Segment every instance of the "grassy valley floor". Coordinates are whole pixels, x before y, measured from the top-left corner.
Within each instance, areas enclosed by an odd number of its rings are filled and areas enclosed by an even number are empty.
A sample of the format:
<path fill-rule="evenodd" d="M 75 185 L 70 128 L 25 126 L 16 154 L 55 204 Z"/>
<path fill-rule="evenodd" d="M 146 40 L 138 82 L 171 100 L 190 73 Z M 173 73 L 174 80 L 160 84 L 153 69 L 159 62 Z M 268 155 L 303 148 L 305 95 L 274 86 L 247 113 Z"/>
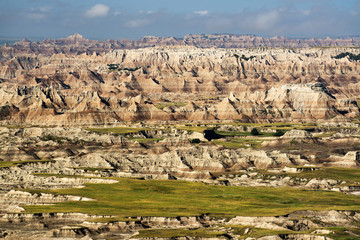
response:
<path fill-rule="evenodd" d="M 85 188 L 50 190 L 45 192 L 55 194 L 76 195 L 96 199 L 96 201 L 80 202 L 64 202 L 48 206 L 35 205 L 25 207 L 27 212 L 35 213 L 54 212 L 78 212 L 98 215 L 133 216 L 162 216 L 166 217 L 193 216 L 204 214 L 221 217 L 248 216 L 270 216 L 283 215 L 298 210 L 351 210 L 360 211 L 360 197 L 337 192 L 314 190 L 306 190 L 295 188 L 238 187 L 230 186 L 216 186 L 199 183 L 181 181 L 157 180 L 117 179 L 119 183 L 109 184 L 87 184 Z"/>

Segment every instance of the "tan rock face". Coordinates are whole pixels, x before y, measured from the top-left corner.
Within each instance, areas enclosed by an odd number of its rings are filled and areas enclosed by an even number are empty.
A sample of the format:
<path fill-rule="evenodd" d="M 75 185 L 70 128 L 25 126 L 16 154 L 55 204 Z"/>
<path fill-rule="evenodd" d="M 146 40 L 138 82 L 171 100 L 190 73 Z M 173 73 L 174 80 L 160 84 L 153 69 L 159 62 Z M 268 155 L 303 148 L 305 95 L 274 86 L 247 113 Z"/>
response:
<path fill-rule="evenodd" d="M 356 104 L 360 91 L 359 78 L 360 64 L 347 58 L 339 59 L 332 58 L 341 52 L 350 51 L 356 54 L 360 53 L 358 49 L 335 48 L 323 49 L 316 48 L 298 49 L 199 49 L 192 47 L 155 47 L 133 50 L 114 50 L 100 55 L 80 54 L 54 54 L 50 56 L 25 54 L 9 59 L 3 56 L 0 66 L 0 122 L 4 124 L 17 123 L 62 125 L 67 124 L 102 124 L 116 121 L 130 121 L 143 120 L 154 121 L 185 120 L 230 120 L 239 119 L 243 121 L 313 121 L 319 119 L 338 119 L 342 121 L 359 115 L 359 109 Z M 73 37 L 65 41 L 86 41 L 78 36 Z M 170 107 L 159 107 L 163 102 L 167 102 Z"/>

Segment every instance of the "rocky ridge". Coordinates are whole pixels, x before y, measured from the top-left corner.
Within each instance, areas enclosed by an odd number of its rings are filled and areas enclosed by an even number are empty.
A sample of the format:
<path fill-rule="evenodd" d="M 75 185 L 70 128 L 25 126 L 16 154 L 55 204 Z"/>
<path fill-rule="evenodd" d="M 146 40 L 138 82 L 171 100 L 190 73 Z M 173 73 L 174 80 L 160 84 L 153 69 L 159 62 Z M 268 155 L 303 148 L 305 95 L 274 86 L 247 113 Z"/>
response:
<path fill-rule="evenodd" d="M 17 42 L 11 46 L 6 44 L 0 48 L 0 54 L 3 56 L 12 56 L 25 53 L 42 54 L 50 55 L 58 53 L 75 54 L 80 54 L 85 52 L 98 54 L 115 49 L 133 49 L 156 46 L 193 46 L 201 48 L 242 48 L 265 47 L 276 47 L 299 48 L 315 47 L 326 46 L 355 47 L 360 45 L 360 36 L 338 38 L 312 39 L 293 39 L 280 36 L 276 36 L 268 38 L 252 35 L 216 34 L 187 35 L 182 38 L 146 36 L 140 40 L 131 41 L 126 39 L 120 40 L 111 40 L 103 41 L 89 40 L 77 33 L 66 38 L 58 39 L 48 39 L 38 42 L 32 42 L 27 39 Z"/>
<path fill-rule="evenodd" d="M 185 47 L 156 47 L 133 50 L 113 50 L 101 56 L 85 54 L 75 55 L 55 54 L 51 56 L 18 57 L 8 60 L 3 59 L 0 66 L 0 108 L 0 123 L 5 124 L 19 124 L 70 125 L 114 123 L 116 121 L 185 121 L 215 121 L 238 120 L 246 122 L 269 121 L 306 121 L 331 120 L 345 122 L 360 115 L 357 104 L 359 89 L 358 78 L 360 69 L 358 63 L 347 59 L 336 59 L 332 57 L 343 51 L 358 53 L 358 49 L 331 48 L 327 49 L 224 49 L 220 50 Z"/>

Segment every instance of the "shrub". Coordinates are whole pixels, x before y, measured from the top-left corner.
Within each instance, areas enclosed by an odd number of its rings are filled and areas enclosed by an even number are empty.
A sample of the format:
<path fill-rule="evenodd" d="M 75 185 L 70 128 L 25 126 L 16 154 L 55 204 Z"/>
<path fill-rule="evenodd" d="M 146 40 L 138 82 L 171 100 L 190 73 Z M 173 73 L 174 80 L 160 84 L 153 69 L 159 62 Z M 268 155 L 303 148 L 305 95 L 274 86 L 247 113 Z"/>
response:
<path fill-rule="evenodd" d="M 191 139 L 190 141 L 191 143 L 196 144 L 200 143 L 200 139 L 196 138 L 195 139 Z"/>
<path fill-rule="evenodd" d="M 281 130 L 276 130 L 276 132 L 272 135 L 277 136 L 283 136 L 284 134 L 285 133 Z"/>
<path fill-rule="evenodd" d="M 255 136 L 256 135 L 260 135 L 259 130 L 258 132 L 257 128 L 253 128 L 251 131 L 251 135 Z"/>

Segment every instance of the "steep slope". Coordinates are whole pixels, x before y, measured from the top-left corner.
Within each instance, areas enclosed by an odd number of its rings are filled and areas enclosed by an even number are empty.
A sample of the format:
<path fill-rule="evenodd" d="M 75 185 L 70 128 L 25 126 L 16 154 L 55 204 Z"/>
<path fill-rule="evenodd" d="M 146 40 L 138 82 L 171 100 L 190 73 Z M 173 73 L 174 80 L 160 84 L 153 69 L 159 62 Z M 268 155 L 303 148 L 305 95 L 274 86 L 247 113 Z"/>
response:
<path fill-rule="evenodd" d="M 51 56 L 37 55 L 19 56 L 9 60 L 3 59 L 0 65 L 0 112 L 2 123 L 61 124 L 99 124 L 117 121 L 129 121 L 140 120 L 145 121 L 194 120 L 199 121 L 222 120 L 263 121 L 314 121 L 318 119 L 331 119 L 337 116 L 342 116 L 348 119 L 358 117 L 359 111 L 356 101 L 360 101 L 360 66 L 358 61 L 351 60 L 347 57 L 339 59 L 334 58 L 337 54 L 348 51 L 359 55 L 360 50 L 355 48 L 327 48 L 287 49 L 282 48 L 234 49 L 200 49 L 192 47 L 155 47 L 135 50 L 115 50 L 102 55 L 84 53 L 80 55 L 56 54 Z M 88 41 L 78 36 L 66 40 L 72 42 Z M 132 98 L 141 94 L 144 100 L 134 102 Z"/>

